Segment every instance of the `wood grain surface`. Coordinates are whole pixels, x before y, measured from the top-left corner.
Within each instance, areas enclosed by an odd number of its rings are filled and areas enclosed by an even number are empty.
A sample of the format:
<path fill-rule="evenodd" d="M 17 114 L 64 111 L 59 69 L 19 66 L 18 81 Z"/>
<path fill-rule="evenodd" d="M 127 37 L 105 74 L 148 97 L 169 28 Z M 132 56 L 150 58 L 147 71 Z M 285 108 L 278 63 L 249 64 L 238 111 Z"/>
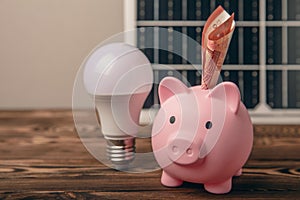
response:
<path fill-rule="evenodd" d="M 248 199 L 252 198 L 261 199 L 300 199 L 300 125 L 287 126 L 277 125 L 260 125 L 254 126 L 255 138 L 252 154 L 244 169 L 243 176 L 233 179 L 233 190 L 227 195 L 215 195 L 205 192 L 201 184 L 184 183 L 180 188 L 165 188 L 160 183 L 160 170 L 147 173 L 127 173 L 114 170 L 105 166 L 90 155 L 83 145 L 75 129 L 71 110 L 45 110 L 43 111 L 0 111 L 0 199 L 183 199 Z M 137 139 L 137 148 L 145 152 L 150 146 L 150 139 Z"/>

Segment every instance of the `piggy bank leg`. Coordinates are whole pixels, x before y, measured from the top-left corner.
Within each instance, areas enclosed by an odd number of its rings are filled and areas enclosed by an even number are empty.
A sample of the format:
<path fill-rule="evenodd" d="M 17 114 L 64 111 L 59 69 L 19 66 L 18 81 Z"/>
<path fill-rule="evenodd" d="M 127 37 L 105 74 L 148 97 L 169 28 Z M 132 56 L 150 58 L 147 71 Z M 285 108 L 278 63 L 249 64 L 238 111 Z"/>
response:
<path fill-rule="evenodd" d="M 220 183 L 208 184 L 204 184 L 204 186 L 205 190 L 211 193 L 218 194 L 224 194 L 230 192 L 232 185 L 232 178 L 229 178 L 229 179 L 225 181 Z"/>
<path fill-rule="evenodd" d="M 167 173 L 164 170 L 162 173 L 161 182 L 164 186 L 171 187 L 176 187 L 182 185 L 183 181 L 181 180 L 179 180 L 171 176 Z"/>
<path fill-rule="evenodd" d="M 238 170 L 234 176 L 241 176 L 242 174 L 242 168 Z"/>

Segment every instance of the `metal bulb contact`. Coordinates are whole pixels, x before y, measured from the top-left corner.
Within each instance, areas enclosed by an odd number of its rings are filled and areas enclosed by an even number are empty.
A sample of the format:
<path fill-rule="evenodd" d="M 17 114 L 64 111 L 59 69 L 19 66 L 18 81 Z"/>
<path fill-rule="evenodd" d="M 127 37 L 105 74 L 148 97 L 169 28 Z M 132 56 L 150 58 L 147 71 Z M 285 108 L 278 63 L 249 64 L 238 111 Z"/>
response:
<path fill-rule="evenodd" d="M 127 138 L 129 139 L 117 140 L 107 139 L 107 147 L 106 149 L 108 158 L 114 166 L 115 169 L 120 170 L 128 168 L 128 165 L 134 160 L 135 156 L 135 138 Z"/>

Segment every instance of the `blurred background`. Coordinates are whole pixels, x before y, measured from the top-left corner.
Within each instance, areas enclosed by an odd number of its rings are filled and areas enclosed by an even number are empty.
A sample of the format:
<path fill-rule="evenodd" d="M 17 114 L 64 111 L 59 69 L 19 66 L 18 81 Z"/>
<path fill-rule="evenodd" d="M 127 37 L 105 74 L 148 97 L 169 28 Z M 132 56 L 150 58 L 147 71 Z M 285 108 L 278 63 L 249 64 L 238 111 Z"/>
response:
<path fill-rule="evenodd" d="M 111 0 L 48 0 L 0 0 L 0 7 L 0 109 L 26 109 L 71 108 L 73 83 L 78 69 L 85 58 L 94 47 L 104 40 L 115 34 L 123 31 L 123 0 Z"/>
<path fill-rule="evenodd" d="M 258 122 L 267 123 L 276 121 L 298 123 L 300 118 L 300 0 L 240 0 L 236 1 L 228 0 L 116 0 L 112 1 L 106 0 L 62 0 L 0 0 L 0 95 L 0 109 L 24 109 L 71 108 L 72 89 L 77 70 L 84 59 L 95 46 L 116 33 L 135 28 L 139 28 L 135 37 L 125 39 L 141 48 L 154 65 L 154 77 L 158 83 L 164 76 L 175 74 L 171 71 L 158 65 L 165 65 L 174 66 L 191 85 L 201 84 L 201 73 L 191 68 L 189 62 L 170 52 L 146 47 L 154 43 L 171 51 L 174 47 L 179 48 L 191 58 L 193 64 L 201 64 L 200 48 L 186 47 L 185 41 L 178 41 L 173 39 L 176 31 L 187 35 L 200 43 L 201 39 L 202 29 L 209 15 L 217 6 L 221 5 L 230 13 L 235 12 L 236 27 L 221 74 L 223 79 L 233 81 L 238 85 L 242 95 L 242 99 L 253 118 L 258 117 Z M 149 108 L 158 102 L 155 86 L 144 107 Z M 168 29 L 169 34 L 163 37 L 155 28 L 148 31 L 147 27 L 160 27 Z"/>

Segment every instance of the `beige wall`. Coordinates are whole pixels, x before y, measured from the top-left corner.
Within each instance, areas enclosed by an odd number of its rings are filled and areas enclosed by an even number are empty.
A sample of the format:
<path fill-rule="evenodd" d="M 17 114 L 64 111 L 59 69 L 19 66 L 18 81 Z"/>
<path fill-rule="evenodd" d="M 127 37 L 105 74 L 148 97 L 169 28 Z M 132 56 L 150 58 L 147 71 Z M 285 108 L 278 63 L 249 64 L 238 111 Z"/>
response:
<path fill-rule="evenodd" d="M 62 108 L 70 108 L 72 100 L 72 88 L 76 73 L 82 62 L 87 55 L 96 45 L 110 36 L 123 30 L 123 0 L 0 0 L 0 109 Z"/>

